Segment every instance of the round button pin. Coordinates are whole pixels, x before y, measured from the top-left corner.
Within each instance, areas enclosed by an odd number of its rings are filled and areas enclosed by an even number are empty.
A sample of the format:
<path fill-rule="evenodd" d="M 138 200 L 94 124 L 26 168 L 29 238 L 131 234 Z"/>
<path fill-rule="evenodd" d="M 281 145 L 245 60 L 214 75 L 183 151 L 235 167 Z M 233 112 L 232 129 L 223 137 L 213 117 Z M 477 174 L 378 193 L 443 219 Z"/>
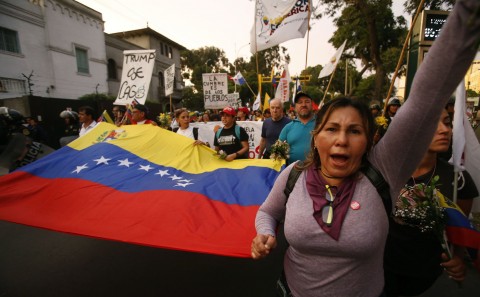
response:
<path fill-rule="evenodd" d="M 352 201 L 350 207 L 352 208 L 350 209 L 356 210 L 360 209 L 360 204 L 356 201 Z"/>

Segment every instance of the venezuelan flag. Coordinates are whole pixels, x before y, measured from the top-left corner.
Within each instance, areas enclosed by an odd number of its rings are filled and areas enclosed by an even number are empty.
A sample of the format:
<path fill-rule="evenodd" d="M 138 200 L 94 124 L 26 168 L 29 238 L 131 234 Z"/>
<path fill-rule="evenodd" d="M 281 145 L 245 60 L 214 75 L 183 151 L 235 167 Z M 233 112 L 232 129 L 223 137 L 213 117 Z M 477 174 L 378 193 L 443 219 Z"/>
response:
<path fill-rule="evenodd" d="M 445 208 L 445 211 L 447 215 L 446 231 L 448 240 L 452 243 L 457 245 L 476 249 L 480 249 L 480 233 L 472 224 L 462 211 L 456 204 L 444 197 L 441 193 L 437 192 L 438 197 L 439 205 Z"/>
<path fill-rule="evenodd" d="M 157 247 L 239 257 L 250 257 L 250 242 L 255 235 L 254 220 L 258 208 L 267 196 L 283 165 L 270 160 L 237 160 L 229 163 L 214 156 L 214 151 L 205 146 L 194 146 L 191 139 L 151 125 L 127 125 L 119 127 L 106 123 L 99 123 L 91 132 L 52 154 L 10 174 L 0 177 L 0 219 L 4 220 L 63 232 Z"/>

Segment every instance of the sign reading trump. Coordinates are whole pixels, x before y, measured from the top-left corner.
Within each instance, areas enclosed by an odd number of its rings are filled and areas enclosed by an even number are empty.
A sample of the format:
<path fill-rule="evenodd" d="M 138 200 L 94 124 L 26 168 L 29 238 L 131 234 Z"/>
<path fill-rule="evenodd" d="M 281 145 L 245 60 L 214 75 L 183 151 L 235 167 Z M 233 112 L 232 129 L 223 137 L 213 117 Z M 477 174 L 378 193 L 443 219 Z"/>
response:
<path fill-rule="evenodd" d="M 148 92 L 156 55 L 155 50 L 129 50 L 124 52 L 124 58 L 122 74 L 122 80 L 117 97 L 114 104 L 119 105 L 123 105 L 130 104 L 135 98 L 140 104 L 144 104 L 146 100 Z"/>

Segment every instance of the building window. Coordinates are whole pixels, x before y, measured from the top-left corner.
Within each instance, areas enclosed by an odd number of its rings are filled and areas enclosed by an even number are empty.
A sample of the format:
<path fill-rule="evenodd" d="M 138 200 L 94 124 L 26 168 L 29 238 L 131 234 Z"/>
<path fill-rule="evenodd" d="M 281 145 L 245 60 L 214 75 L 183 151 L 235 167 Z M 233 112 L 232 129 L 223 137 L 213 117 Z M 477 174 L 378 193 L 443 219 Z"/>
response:
<path fill-rule="evenodd" d="M 159 86 L 163 88 L 164 88 L 165 84 L 164 83 L 164 76 L 163 72 L 159 72 L 158 74 L 159 80 Z"/>
<path fill-rule="evenodd" d="M 165 43 L 164 47 L 165 45 L 165 55 L 168 56 L 168 47 Z"/>
<path fill-rule="evenodd" d="M 162 55 L 164 55 L 164 52 L 163 43 L 160 43 L 161 56 Z"/>
<path fill-rule="evenodd" d="M 107 67 L 108 73 L 108 78 L 116 80 L 117 78 L 117 67 L 116 62 L 112 59 L 108 59 L 108 69 Z"/>
<path fill-rule="evenodd" d="M 20 53 L 20 48 L 18 40 L 18 33 L 15 31 L 0 27 L 0 50 L 17 53 Z"/>
<path fill-rule="evenodd" d="M 89 68 L 88 59 L 87 50 L 80 48 L 76 47 L 75 49 L 77 65 L 77 71 L 80 73 L 89 73 Z"/>
<path fill-rule="evenodd" d="M 171 58 L 173 57 L 173 52 L 171 47 L 169 47 L 169 52 L 168 57 Z"/>

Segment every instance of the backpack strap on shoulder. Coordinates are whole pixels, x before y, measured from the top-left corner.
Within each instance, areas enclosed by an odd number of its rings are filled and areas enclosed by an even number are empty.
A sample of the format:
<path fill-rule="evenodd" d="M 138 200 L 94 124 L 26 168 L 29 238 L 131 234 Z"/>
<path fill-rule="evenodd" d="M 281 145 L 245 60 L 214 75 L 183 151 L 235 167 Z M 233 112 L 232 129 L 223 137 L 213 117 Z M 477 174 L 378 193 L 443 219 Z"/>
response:
<path fill-rule="evenodd" d="M 219 139 L 221 132 L 223 129 L 223 127 L 221 127 L 217 130 L 216 134 L 216 138 Z"/>
<path fill-rule="evenodd" d="M 366 167 L 362 168 L 361 170 L 364 174 L 370 181 L 375 187 L 379 195 L 381 196 L 387 215 L 390 215 L 392 211 L 392 201 L 390 195 L 390 191 L 389 186 L 382 175 L 372 164 L 368 163 Z"/>
<path fill-rule="evenodd" d="M 285 204 L 286 204 L 291 193 L 292 192 L 299 177 L 302 172 L 302 170 L 297 168 L 297 165 L 302 166 L 304 162 L 300 161 L 292 167 L 292 169 L 289 174 L 286 185 L 284 191 L 285 196 L 286 194 L 286 199 Z"/>
<path fill-rule="evenodd" d="M 193 131 L 194 139 L 197 140 L 198 140 L 198 129 L 200 128 L 196 127 L 193 127 Z"/>
<path fill-rule="evenodd" d="M 240 126 L 236 124 L 235 127 L 235 134 L 237 137 L 240 142 L 241 137 L 240 139 L 241 132 L 240 134 Z"/>

